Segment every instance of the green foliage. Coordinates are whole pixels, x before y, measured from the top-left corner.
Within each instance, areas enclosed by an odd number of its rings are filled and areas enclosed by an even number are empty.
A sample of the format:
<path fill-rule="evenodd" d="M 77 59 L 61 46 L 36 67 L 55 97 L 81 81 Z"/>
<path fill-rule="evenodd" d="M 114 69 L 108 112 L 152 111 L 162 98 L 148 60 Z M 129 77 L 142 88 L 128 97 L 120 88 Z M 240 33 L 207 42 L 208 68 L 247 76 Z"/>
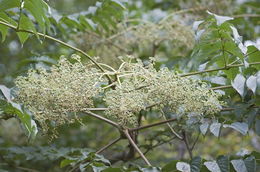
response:
<path fill-rule="evenodd" d="M 38 131 L 37 126 L 35 122 L 32 118 L 32 116 L 28 114 L 29 113 L 24 110 L 23 110 L 21 105 L 14 103 L 11 99 L 11 90 L 6 87 L 2 85 L 0 85 L 0 93 L 4 96 L 2 97 L 4 98 L 0 97 L 0 114 L 2 119 L 6 119 L 10 118 L 15 115 L 16 115 L 21 122 L 22 126 L 23 125 L 27 135 L 29 139 L 34 139 Z"/>
<path fill-rule="evenodd" d="M 70 8 L 71 14 L 64 14 L 50 7 L 56 3 L 61 7 L 66 6 L 66 0 L 61 4 L 57 1 L 49 2 L 42 0 L 0 0 L 0 32 L 2 42 L 0 48 L 0 87 L 0 171 L 41 170 L 54 172 L 60 171 L 133 172 L 181 171 L 190 172 L 208 171 L 219 172 L 258 172 L 260 164 L 259 160 L 260 112 L 260 97 L 259 24 L 259 3 L 255 1 L 239 2 L 234 0 L 217 2 L 212 0 L 190 1 L 147 0 L 137 1 L 110 0 L 96 1 L 71 0 L 70 4 L 76 5 Z M 19 121 L 29 139 L 16 127 Z M 194 22 L 193 31 L 189 24 L 198 19 L 205 20 Z M 78 8 L 79 4 L 93 4 Z M 52 139 L 56 132 L 59 132 L 59 137 Z M 91 150 L 84 147 L 92 147 L 98 151 Z M 35 140 L 29 143 L 22 140 Z M 91 56 L 101 56 L 101 58 L 95 58 Z M 85 11 L 75 10 L 81 8 Z M 149 129 L 141 133 L 145 129 Z"/>

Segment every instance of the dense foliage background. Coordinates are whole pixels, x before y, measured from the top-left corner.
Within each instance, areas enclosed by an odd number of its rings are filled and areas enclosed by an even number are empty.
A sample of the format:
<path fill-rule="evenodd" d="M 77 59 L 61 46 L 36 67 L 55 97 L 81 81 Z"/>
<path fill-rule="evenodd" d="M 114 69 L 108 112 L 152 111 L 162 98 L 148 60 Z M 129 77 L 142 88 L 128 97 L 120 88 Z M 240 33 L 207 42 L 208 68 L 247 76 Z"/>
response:
<path fill-rule="evenodd" d="M 256 0 L 229 0 L 225 1 L 207 0 L 105 0 L 101 1 L 89 0 L 58 0 L 54 1 L 32 0 L 0 0 L 0 32 L 2 42 L 0 44 L 0 171 L 135 171 L 163 171 L 167 172 L 176 171 L 209 171 L 218 172 L 231 171 L 252 172 L 260 170 L 260 97 L 260 26 L 260 2 Z M 206 82 L 211 89 L 222 95 L 220 100 L 225 102 L 222 106 L 221 112 L 199 119 L 191 117 L 180 119 L 135 132 L 131 136 L 144 155 L 152 166 L 148 166 L 138 152 L 120 130 L 103 121 L 82 113 L 77 114 L 80 120 L 58 126 L 50 122 L 48 132 L 43 132 L 43 128 L 35 116 L 24 107 L 22 102 L 16 100 L 17 87 L 14 80 L 19 76 L 26 76 L 29 69 L 38 69 L 43 68 L 48 71 L 52 65 L 57 65 L 61 56 L 69 59 L 76 54 L 80 55 L 82 63 L 87 63 L 91 61 L 89 57 L 100 63 L 110 65 L 103 67 L 107 70 L 120 68 L 122 61 L 117 57 L 130 55 L 141 59 L 144 65 L 148 65 L 150 57 L 154 57 L 154 67 L 158 70 L 163 67 L 167 67 L 182 77 L 189 77 Z M 158 109 L 149 108 L 137 114 L 138 119 L 138 126 L 144 126 L 175 118 L 176 114 L 165 110 L 163 116 Z M 103 108 L 107 105 L 97 97 L 93 108 Z M 118 137 L 121 140 L 103 151 L 101 148 Z M 103 117 L 108 117 L 101 111 L 93 111 Z M 110 71 L 112 79 L 117 80 L 117 75 Z M 104 83 L 105 87 L 112 83 Z"/>

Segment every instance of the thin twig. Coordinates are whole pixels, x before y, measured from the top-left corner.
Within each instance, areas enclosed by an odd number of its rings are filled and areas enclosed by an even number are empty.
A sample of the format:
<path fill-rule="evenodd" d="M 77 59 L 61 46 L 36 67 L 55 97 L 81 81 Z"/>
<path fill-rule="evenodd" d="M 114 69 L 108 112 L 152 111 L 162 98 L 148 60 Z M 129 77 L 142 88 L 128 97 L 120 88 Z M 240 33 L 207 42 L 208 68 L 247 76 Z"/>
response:
<path fill-rule="evenodd" d="M 191 160 L 193 158 L 192 151 L 189 146 L 187 135 L 186 134 L 184 130 L 183 133 L 183 140 L 188 151 L 188 152 Z"/>
<path fill-rule="evenodd" d="M 234 15 L 231 17 L 236 18 L 250 17 L 260 17 L 260 15 L 258 14 L 240 14 L 238 15 Z"/>
<path fill-rule="evenodd" d="M 82 50 L 71 45 L 60 40 L 48 35 L 38 32 L 35 33 L 35 32 L 27 30 L 23 30 L 17 29 L 18 28 L 8 23 L 6 23 L 2 21 L 0 21 L 0 24 L 3 25 L 4 25 L 10 28 L 15 30 L 17 32 L 24 32 L 38 35 L 44 38 L 46 38 L 50 40 L 52 40 L 71 49 L 72 49 L 80 53 L 86 57 L 94 64 L 103 72 L 105 72 L 105 71 L 92 57 Z M 109 75 L 105 75 L 109 81 L 111 84 L 112 82 L 112 80 Z"/>
<path fill-rule="evenodd" d="M 181 140 L 183 139 L 173 128 L 168 121 L 167 124 L 171 131 L 175 136 Z M 162 109 L 161 111 L 162 115 L 165 121 L 166 119 L 167 121 L 167 119 L 164 112 L 163 111 Z"/>
<path fill-rule="evenodd" d="M 194 7 L 196 8 L 185 9 L 181 9 L 183 10 L 176 11 L 163 18 L 159 23 L 161 23 L 165 21 L 171 17 L 177 14 L 181 14 L 191 12 L 198 11 L 202 11 L 207 9 L 207 7 Z"/>
<path fill-rule="evenodd" d="M 150 151 L 153 149 L 158 147 L 164 144 L 168 143 L 176 138 L 176 136 L 173 137 L 165 141 L 161 142 L 158 143 L 147 148 L 145 152 L 143 154 L 145 155 Z M 140 156 L 138 157 L 136 157 L 135 160 L 139 159 L 140 158 L 142 157 Z"/>
<path fill-rule="evenodd" d="M 150 162 L 149 162 L 145 156 L 138 147 L 132 139 L 130 135 L 129 136 L 129 131 L 128 130 L 124 130 L 124 133 L 127 138 L 132 146 L 136 149 L 136 150 L 145 162 L 147 165 L 151 166 Z"/>
<path fill-rule="evenodd" d="M 198 141 L 200 134 L 201 133 L 199 133 L 196 139 L 190 149 L 192 151 L 193 150 L 195 146 Z"/>
<path fill-rule="evenodd" d="M 105 108 L 86 108 L 86 110 L 93 111 L 105 111 L 109 109 L 110 108 L 103 107 Z"/>
<path fill-rule="evenodd" d="M 179 76 L 184 77 L 194 75 L 200 74 L 204 73 L 217 71 L 222 70 L 228 70 L 228 69 L 237 67 L 244 66 L 244 64 L 236 64 L 234 65 L 228 65 L 225 67 L 215 69 L 211 69 L 200 71 L 192 72 L 184 74 L 180 74 Z M 259 65 L 260 63 L 260 62 L 255 62 L 251 63 L 247 63 L 250 65 Z"/>
<path fill-rule="evenodd" d="M 164 124 L 172 121 L 176 121 L 178 119 L 174 118 L 173 118 L 163 121 L 151 124 L 143 126 L 132 128 L 128 129 L 131 131 L 140 130 L 153 127 L 155 126 Z"/>
<path fill-rule="evenodd" d="M 224 85 L 226 86 L 223 86 L 213 87 L 209 89 L 214 90 L 223 89 L 232 88 L 232 85 Z"/>
<path fill-rule="evenodd" d="M 116 139 L 111 142 L 100 149 L 95 153 L 98 154 L 99 154 L 110 147 L 116 143 L 120 140 L 121 140 L 121 137 L 120 137 Z"/>

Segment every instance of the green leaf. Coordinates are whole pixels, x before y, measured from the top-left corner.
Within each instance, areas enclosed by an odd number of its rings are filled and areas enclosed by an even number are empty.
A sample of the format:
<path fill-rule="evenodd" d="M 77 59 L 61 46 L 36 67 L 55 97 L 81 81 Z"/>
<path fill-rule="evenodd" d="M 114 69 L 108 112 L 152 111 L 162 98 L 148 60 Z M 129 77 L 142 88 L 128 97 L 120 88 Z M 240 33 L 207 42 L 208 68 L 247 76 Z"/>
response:
<path fill-rule="evenodd" d="M 259 56 L 260 58 L 260 53 L 259 49 L 258 49 L 254 46 L 252 45 L 247 47 L 248 60 L 250 63 L 259 62 L 260 62 Z M 258 69 L 259 71 L 260 69 L 260 65 L 254 65 L 254 67 Z"/>
<path fill-rule="evenodd" d="M 0 110 L 7 114 L 8 115 L 17 115 L 17 116 L 20 120 L 25 129 L 29 139 L 32 140 L 33 140 L 38 132 L 37 126 L 35 122 L 28 113 L 24 112 L 23 111 L 20 105 L 12 102 L 6 102 L 5 100 L 1 100 L 0 98 Z"/>
<path fill-rule="evenodd" d="M 47 16 L 48 13 L 49 15 L 50 8 L 46 2 L 42 0 L 25 0 L 24 3 L 24 8 L 29 11 L 38 23 L 43 33 L 45 33 L 46 28 L 46 26 L 48 30 L 50 26 L 50 22 Z"/>
<path fill-rule="evenodd" d="M 62 160 L 60 164 L 60 168 L 62 168 L 66 166 L 72 164 L 70 163 L 75 162 L 75 160 L 67 159 L 63 159 L 65 160 Z"/>
<path fill-rule="evenodd" d="M 17 27 L 17 22 L 10 17 L 4 12 L 0 12 L 0 21 L 2 21 L 9 24 L 13 25 L 13 26 Z"/>
<path fill-rule="evenodd" d="M 36 30 L 34 26 L 34 25 L 30 19 L 23 14 L 20 17 L 20 19 L 19 24 L 20 22 L 19 29 L 21 30 L 25 30 L 33 32 L 36 34 Z M 17 32 L 17 34 L 20 40 L 21 44 L 25 44 L 24 43 L 29 37 L 30 33 L 24 32 Z"/>
<path fill-rule="evenodd" d="M 202 159 L 201 158 L 197 156 L 198 157 L 194 157 L 191 161 L 190 166 L 191 172 L 200 172 L 201 164 Z"/>
<path fill-rule="evenodd" d="M 217 163 L 215 162 L 217 161 L 206 161 L 208 162 L 204 162 L 205 167 L 206 166 L 209 171 L 214 172 L 221 172 L 221 171 Z"/>
<path fill-rule="evenodd" d="M 120 168 L 107 168 L 102 171 L 103 172 L 122 172 Z"/>
<path fill-rule="evenodd" d="M 11 92 L 9 88 L 8 88 L 4 85 L 0 85 L 0 90 L 4 97 L 8 102 L 11 102 Z"/>
<path fill-rule="evenodd" d="M 5 40 L 6 36 L 8 32 L 8 27 L 3 25 L 0 25 L 0 30 L 2 41 L 3 43 Z"/>
<path fill-rule="evenodd" d="M 177 162 L 176 167 L 176 169 L 182 172 L 190 172 L 190 165 L 188 163 L 184 162 Z"/>
<path fill-rule="evenodd" d="M 218 137 L 220 133 L 221 124 L 217 122 L 215 122 L 211 124 L 210 127 L 210 132 L 213 133 L 214 136 Z"/>
<path fill-rule="evenodd" d="M 222 25 L 224 22 L 231 20 L 235 19 L 234 18 L 226 16 L 220 16 L 212 13 L 208 11 L 207 12 L 207 13 L 213 16 L 214 16 L 214 17 L 216 20 L 218 26 Z"/>
<path fill-rule="evenodd" d="M 103 163 L 95 162 L 91 164 L 91 165 L 93 172 L 100 172 L 107 168 L 108 167 L 103 164 Z"/>
<path fill-rule="evenodd" d="M 17 25 L 16 22 L 5 13 L 4 12 L 0 12 L 0 21 L 2 21 L 6 23 L 11 24 L 15 26 Z M 8 27 L 4 25 L 0 25 L 0 32 L 2 36 L 2 41 L 3 43 L 5 39 L 8 32 L 9 27 Z"/>
<path fill-rule="evenodd" d="M 239 68 L 232 68 L 230 69 L 224 71 L 224 72 L 227 76 L 228 79 L 233 80 L 234 80 L 234 79 L 237 75 L 239 72 Z"/>
<path fill-rule="evenodd" d="M 238 74 L 235 78 L 233 82 L 232 81 L 232 86 L 241 96 L 242 98 L 244 95 L 245 84 L 246 80 L 244 76 L 240 74 Z"/>
<path fill-rule="evenodd" d="M 111 3 L 117 7 L 118 7 L 124 10 L 127 9 L 125 7 L 120 1 L 116 0 L 111 0 Z"/>
<path fill-rule="evenodd" d="M 207 122 L 204 123 L 200 125 L 200 130 L 203 135 L 205 135 L 208 129 L 209 125 Z"/>
<path fill-rule="evenodd" d="M 256 172 L 256 161 L 254 156 L 250 156 L 246 158 L 245 157 L 244 162 L 248 172 Z"/>
<path fill-rule="evenodd" d="M 255 122 L 255 130 L 256 134 L 260 136 L 260 119 L 257 119 Z"/>
<path fill-rule="evenodd" d="M 226 125 L 226 124 L 222 126 L 225 128 L 230 127 L 228 128 L 232 128 L 244 135 L 246 135 L 248 131 L 248 124 L 243 122 L 235 122 L 230 125 Z"/>
<path fill-rule="evenodd" d="M 164 166 L 162 169 L 162 172 L 172 172 L 175 168 L 176 170 L 176 165 L 178 161 L 176 160 L 174 160 Z"/>
<path fill-rule="evenodd" d="M 20 5 L 20 0 L 0 0 L 0 13 L 1 11 L 5 11 L 5 10 L 17 7 L 21 6 Z"/>
<path fill-rule="evenodd" d="M 255 94 L 257 86 L 257 77 L 255 76 L 251 76 L 247 79 L 246 83 L 247 87 Z"/>
<path fill-rule="evenodd" d="M 90 19 L 89 19 L 82 15 L 80 15 L 79 20 L 82 25 L 88 29 L 94 31 L 96 30 L 96 24 Z"/>
<path fill-rule="evenodd" d="M 241 159 L 237 159 L 239 160 L 232 160 L 231 162 L 233 166 L 236 171 L 237 172 L 247 172 L 247 171 L 244 161 Z"/>
<path fill-rule="evenodd" d="M 230 170 L 229 161 L 229 157 L 227 156 L 222 155 L 217 158 L 217 163 L 221 171 L 222 172 L 229 172 Z"/>

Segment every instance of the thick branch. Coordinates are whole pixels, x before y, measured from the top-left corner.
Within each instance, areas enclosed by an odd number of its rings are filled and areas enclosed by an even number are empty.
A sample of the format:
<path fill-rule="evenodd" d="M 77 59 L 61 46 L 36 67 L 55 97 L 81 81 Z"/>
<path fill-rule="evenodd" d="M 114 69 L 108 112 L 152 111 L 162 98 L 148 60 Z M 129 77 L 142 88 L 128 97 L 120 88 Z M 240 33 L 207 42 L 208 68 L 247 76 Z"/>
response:
<path fill-rule="evenodd" d="M 86 113 L 88 115 L 92 116 L 105 122 L 119 129 L 120 129 L 120 126 L 115 122 L 106 118 L 101 116 L 89 111 L 85 111 L 87 112 L 83 112 Z"/>
<path fill-rule="evenodd" d="M 0 24 L 3 25 L 4 25 L 16 31 L 17 32 L 24 32 L 33 34 L 36 34 L 44 38 L 46 38 L 50 40 L 54 41 L 62 45 L 64 45 L 64 46 L 74 50 L 80 53 L 86 57 L 94 64 L 103 72 L 105 72 L 105 71 L 92 57 L 80 49 L 68 44 L 69 43 L 66 43 L 60 40 L 45 34 L 37 32 L 35 33 L 33 31 L 25 30 L 20 30 L 19 28 L 19 30 L 14 26 L 10 24 L 6 23 L 2 21 L 0 21 Z M 112 82 L 112 80 L 109 75 L 105 75 L 109 81 L 111 84 Z"/>
<path fill-rule="evenodd" d="M 124 130 L 124 133 L 127 138 L 132 146 L 133 146 L 140 155 L 147 165 L 151 166 L 150 162 L 148 161 L 146 157 L 145 157 L 141 151 L 132 139 L 130 135 L 129 134 L 128 130 Z"/>

